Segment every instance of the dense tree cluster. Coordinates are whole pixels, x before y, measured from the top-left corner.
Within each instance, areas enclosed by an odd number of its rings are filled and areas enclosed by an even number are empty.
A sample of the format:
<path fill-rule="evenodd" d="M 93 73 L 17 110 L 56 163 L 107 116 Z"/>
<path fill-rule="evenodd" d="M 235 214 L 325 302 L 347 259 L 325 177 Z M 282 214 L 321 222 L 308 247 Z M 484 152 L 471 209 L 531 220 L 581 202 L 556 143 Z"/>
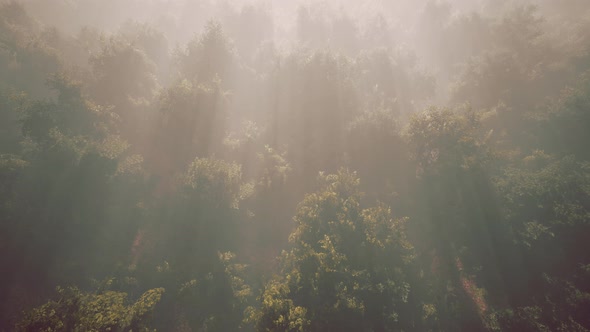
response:
<path fill-rule="evenodd" d="M 210 1 L 79 0 L 75 1 L 0 0 L 0 267 L 0 331 L 590 331 L 590 109 L 590 7 L 583 0 L 483 1 L 369 1 L 367 6 L 345 0 L 291 2 L 274 7 L 269 3 Z"/>

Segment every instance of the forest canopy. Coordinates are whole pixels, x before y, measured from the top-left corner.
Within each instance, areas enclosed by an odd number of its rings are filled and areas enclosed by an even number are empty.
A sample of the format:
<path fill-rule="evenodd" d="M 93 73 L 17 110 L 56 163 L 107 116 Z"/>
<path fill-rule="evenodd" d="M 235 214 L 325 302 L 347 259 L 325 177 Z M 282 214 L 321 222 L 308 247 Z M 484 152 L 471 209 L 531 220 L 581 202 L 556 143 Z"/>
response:
<path fill-rule="evenodd" d="M 0 267 L 0 331 L 590 331 L 590 100 L 590 6 L 586 0 L 369 0 L 296 0 L 0 0 Z"/>

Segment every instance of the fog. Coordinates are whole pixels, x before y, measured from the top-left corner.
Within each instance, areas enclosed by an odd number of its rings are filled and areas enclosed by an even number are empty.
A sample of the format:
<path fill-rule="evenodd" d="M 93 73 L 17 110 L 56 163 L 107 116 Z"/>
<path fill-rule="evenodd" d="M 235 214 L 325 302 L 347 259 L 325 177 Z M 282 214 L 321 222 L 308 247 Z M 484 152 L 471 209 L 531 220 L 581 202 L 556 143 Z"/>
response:
<path fill-rule="evenodd" d="M 225 1 L 201 0 L 0 0 L 0 267 L 0 331 L 585 331 L 590 329 L 590 143 L 590 6 L 587 0 L 371 0 Z"/>

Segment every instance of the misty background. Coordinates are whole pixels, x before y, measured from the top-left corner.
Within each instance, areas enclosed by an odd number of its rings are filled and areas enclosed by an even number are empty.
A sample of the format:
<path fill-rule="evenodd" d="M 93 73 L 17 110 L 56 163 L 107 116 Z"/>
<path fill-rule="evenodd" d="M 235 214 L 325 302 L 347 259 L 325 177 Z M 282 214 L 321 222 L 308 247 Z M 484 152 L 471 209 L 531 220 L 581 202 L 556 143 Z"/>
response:
<path fill-rule="evenodd" d="M 97 0 L 0 0 L 0 267 L 0 331 L 438 331 L 586 331 L 590 329 L 590 71 L 590 5 L 587 0 L 459 0 L 331 1 Z"/>

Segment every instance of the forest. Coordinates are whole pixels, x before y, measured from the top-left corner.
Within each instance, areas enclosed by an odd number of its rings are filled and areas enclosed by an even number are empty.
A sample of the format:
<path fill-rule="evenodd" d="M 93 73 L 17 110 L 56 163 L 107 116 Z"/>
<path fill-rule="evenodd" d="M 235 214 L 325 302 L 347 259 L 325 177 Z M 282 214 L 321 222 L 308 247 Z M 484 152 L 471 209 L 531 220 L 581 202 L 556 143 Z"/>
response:
<path fill-rule="evenodd" d="M 581 0 L 0 0 L 0 331 L 180 331 L 519 331 L 590 331 L 590 3 Z"/>

